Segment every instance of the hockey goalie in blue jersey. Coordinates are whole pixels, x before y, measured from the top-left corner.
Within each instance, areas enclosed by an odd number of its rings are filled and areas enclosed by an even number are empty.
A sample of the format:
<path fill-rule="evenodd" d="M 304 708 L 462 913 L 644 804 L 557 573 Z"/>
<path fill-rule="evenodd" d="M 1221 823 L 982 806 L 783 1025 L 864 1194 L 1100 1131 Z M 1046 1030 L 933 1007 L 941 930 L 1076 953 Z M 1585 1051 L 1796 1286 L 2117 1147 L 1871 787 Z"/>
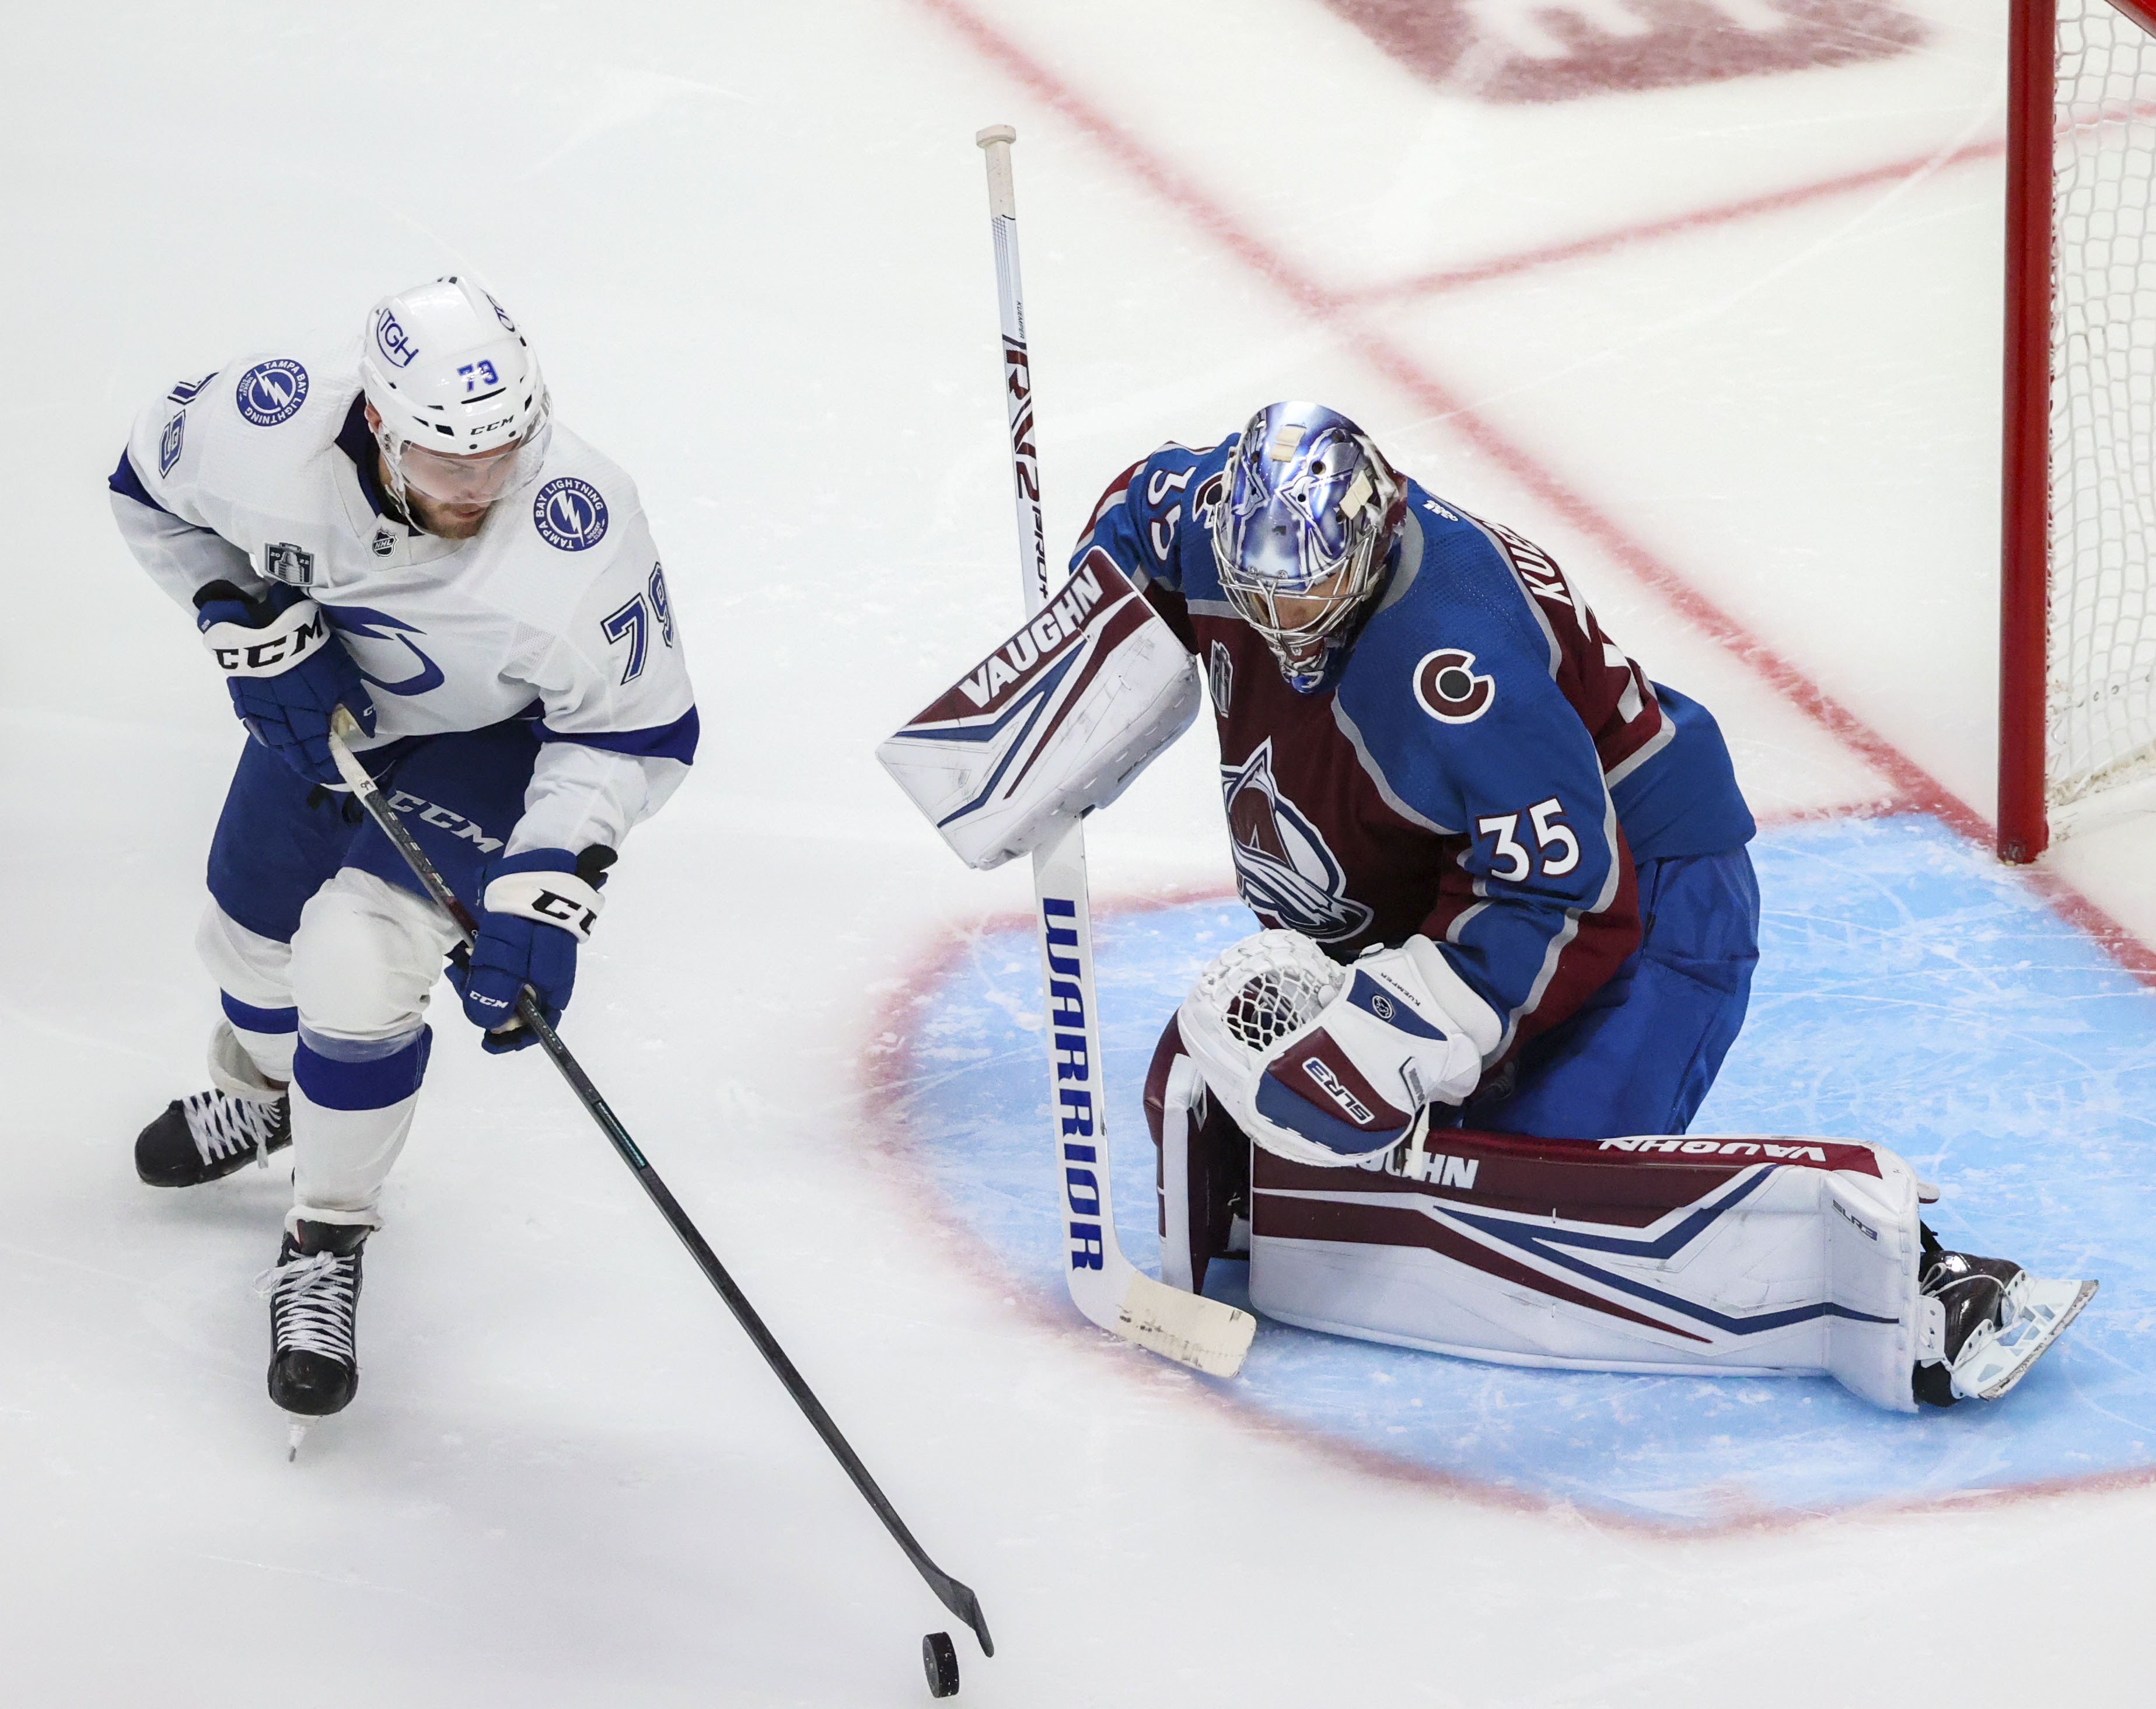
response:
<path fill-rule="evenodd" d="M 223 996 L 207 1091 L 174 1102 L 136 1141 L 137 1173 L 152 1186 L 196 1187 L 290 1146 L 295 1196 L 275 1264 L 262 1280 L 271 1304 L 270 1396 L 298 1416 L 337 1412 L 355 1393 L 361 1261 L 385 1178 L 407 1139 L 433 1038 L 424 1018 L 446 955 L 465 1012 L 494 1053 L 531 1042 L 511 1017 L 526 986 L 551 1018 L 571 1000 L 578 950 L 603 908 L 605 875 L 629 829 L 665 803 L 693 758 L 698 722 L 665 578 L 634 486 L 619 470 L 554 420 L 536 357 L 503 305 L 470 280 L 451 276 L 384 298 L 347 348 L 256 351 L 177 386 L 141 414 L 109 485 L 119 530 L 143 568 L 192 615 L 249 734 L 213 839 L 198 948 Z M 330 716 L 341 704 L 362 722 L 362 759 L 481 927 L 473 951 L 343 788 L 329 747 Z"/>
<path fill-rule="evenodd" d="M 1158 655 L 1170 636 L 1209 690 L 1236 882 L 1262 928 L 1209 965 L 1160 1037 L 1143 1097 L 1158 1156 L 1163 1281 L 1197 1292 L 1221 1259 L 1248 1261 L 1250 1303 L 1266 1316 L 1322 1330 L 1509 1363 L 1651 1372 L 1827 1373 L 1876 1404 L 1902 1409 L 2005 1393 L 2081 1309 L 2094 1283 L 2037 1280 L 2011 1262 L 1944 1251 L 1920 1219 L 1921 1183 L 1883 1147 L 1804 1136 L 1691 1137 L 1688 1127 L 1742 1027 L 1758 948 L 1759 898 L 1746 845 L 1755 829 L 1708 710 L 1648 675 L 1610 637 L 1550 555 L 1402 475 L 1354 423 L 1314 403 L 1281 403 L 1211 449 L 1163 446 L 1109 486 L 1043 616 L 886 746 L 886 760 L 963 857 L 985 865 L 1027 848 L 1043 817 L 1105 806 L 1186 721 Z"/>

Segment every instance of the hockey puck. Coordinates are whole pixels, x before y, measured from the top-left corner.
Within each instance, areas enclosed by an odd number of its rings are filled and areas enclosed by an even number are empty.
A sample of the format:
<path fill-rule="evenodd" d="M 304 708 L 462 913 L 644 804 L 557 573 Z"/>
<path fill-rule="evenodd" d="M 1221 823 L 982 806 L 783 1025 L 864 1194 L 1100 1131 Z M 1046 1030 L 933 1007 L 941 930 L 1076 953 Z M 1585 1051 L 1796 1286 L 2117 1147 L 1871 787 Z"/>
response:
<path fill-rule="evenodd" d="M 960 1681 L 957 1659 L 952 1639 L 947 1633 L 936 1632 L 924 1635 L 921 1648 L 923 1663 L 931 1696 L 939 1699 L 952 1697 L 958 1694 Z"/>

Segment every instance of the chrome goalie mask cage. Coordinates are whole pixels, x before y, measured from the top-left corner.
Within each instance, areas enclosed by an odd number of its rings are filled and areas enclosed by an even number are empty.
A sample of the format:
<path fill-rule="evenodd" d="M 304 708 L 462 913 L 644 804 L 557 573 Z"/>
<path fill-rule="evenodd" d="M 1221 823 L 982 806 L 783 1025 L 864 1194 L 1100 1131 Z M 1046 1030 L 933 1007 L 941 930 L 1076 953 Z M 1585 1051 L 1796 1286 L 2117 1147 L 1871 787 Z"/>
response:
<path fill-rule="evenodd" d="M 386 296 L 369 311 L 362 336 L 359 372 L 364 396 L 381 420 L 375 431 L 395 500 L 406 505 L 408 489 L 445 503 L 491 503 L 530 484 L 544 464 L 551 437 L 551 402 L 536 358 L 511 317 L 491 295 L 468 279 L 450 275 Z"/>
<path fill-rule="evenodd" d="M 1305 400 L 1267 405 L 1248 422 L 1225 470 L 1225 492 L 1212 514 L 1210 530 L 1216 567 L 1224 593 L 1239 614 L 1265 639 L 1291 686 L 1306 694 L 1321 686 L 1334 646 L 1351 627 L 1383 580 L 1390 546 L 1404 518 L 1406 485 L 1358 425 L 1333 410 Z M 1283 612 L 1281 601 L 1291 598 L 1315 608 Z"/>

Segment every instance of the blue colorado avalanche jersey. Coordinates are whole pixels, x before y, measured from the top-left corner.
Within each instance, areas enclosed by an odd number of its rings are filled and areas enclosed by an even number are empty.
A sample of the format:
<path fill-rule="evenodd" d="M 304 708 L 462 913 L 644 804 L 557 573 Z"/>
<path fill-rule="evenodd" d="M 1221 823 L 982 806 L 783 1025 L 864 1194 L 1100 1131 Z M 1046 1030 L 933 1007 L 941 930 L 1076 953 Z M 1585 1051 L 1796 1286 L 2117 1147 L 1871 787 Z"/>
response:
<path fill-rule="evenodd" d="M 1376 607 L 1316 694 L 1291 690 L 1262 638 L 1235 613 L 1219 584 L 1209 533 L 1234 440 L 1205 450 L 1166 445 L 1110 485 L 1072 559 L 1101 552 L 1141 589 L 1198 659 L 1208 680 L 1220 747 L 1223 793 L 1241 896 L 1266 924 L 1302 931 L 1343 958 L 1369 945 L 1425 933 L 1503 1024 L 1503 1050 L 1564 1019 L 1616 970 L 1638 943 L 1634 861 L 1730 850 L 1754 834 L 1719 730 L 1705 707 L 1650 680 L 1609 638 L 1553 561 L 1527 540 L 1437 499 L 1410 481 L 1406 522 Z"/>

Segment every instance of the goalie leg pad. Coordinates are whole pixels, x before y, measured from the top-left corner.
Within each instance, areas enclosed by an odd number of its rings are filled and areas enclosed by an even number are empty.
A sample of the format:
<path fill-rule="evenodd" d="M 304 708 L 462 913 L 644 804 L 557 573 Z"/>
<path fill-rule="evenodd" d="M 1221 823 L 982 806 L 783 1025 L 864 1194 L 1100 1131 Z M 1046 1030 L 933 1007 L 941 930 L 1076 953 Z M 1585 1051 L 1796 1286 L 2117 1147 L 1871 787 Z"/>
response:
<path fill-rule="evenodd" d="M 1917 1285 L 1922 1249 L 1914 1178 L 1900 1159 L 1881 1147 L 1841 1141 L 1751 1137 L 1563 1141 L 1436 1128 L 1363 1168 L 1311 1168 L 1260 1150 L 1254 1156 L 1251 1298 L 1260 1312 L 1311 1328 L 1497 1362 L 1627 1372 L 1829 1374 L 1875 1405 L 1913 1412 L 1911 1381 L 1925 1327 Z"/>
<path fill-rule="evenodd" d="M 1209 1096 L 1198 1065 L 1184 1049 L 1177 1022 L 1172 1016 L 1158 1045 L 1145 1085 L 1144 1105 L 1157 1152 L 1157 1178 L 1163 1282 L 1186 1291 L 1201 1294 L 1213 1260 L 1248 1255 L 1249 1142 L 1216 1099 Z"/>

